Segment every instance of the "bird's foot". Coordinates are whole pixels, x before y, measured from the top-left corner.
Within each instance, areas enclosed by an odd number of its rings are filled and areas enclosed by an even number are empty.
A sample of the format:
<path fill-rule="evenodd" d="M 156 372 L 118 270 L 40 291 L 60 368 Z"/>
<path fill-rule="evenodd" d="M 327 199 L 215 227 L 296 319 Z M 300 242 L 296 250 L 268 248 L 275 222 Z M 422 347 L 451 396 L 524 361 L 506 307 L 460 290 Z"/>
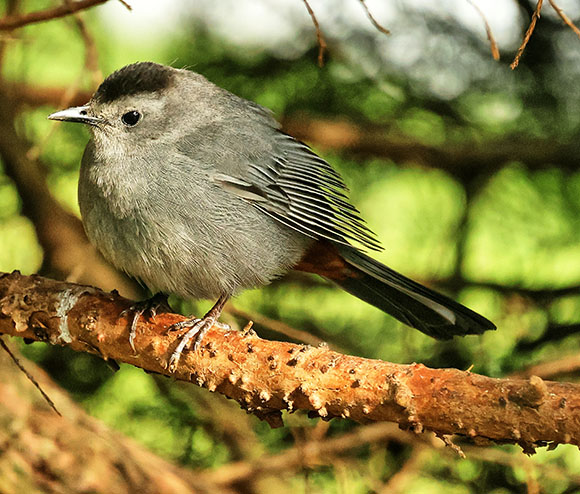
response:
<path fill-rule="evenodd" d="M 217 322 L 228 298 L 228 295 L 222 295 L 215 304 L 202 319 L 196 318 L 184 320 L 173 325 L 169 328 L 169 331 L 179 331 L 188 330 L 180 338 L 179 344 L 172 353 L 169 359 L 168 366 L 168 370 L 173 373 L 175 370 L 185 348 L 193 341 L 193 346 L 192 350 L 195 351 L 199 348 L 202 340 L 207 331 L 214 326 L 229 329 L 230 326 Z"/>
<path fill-rule="evenodd" d="M 161 312 L 170 312 L 171 310 L 170 305 L 169 307 L 167 296 L 161 293 L 157 293 L 150 298 L 136 303 L 121 312 L 119 317 L 122 317 L 130 313 L 132 313 L 131 325 L 129 335 L 129 342 L 133 351 L 136 352 L 134 344 L 136 333 L 137 324 L 140 317 L 144 315 L 148 319 L 154 320 L 157 314 Z"/>
<path fill-rule="evenodd" d="M 196 318 L 182 321 L 170 326 L 169 331 L 180 331 L 187 330 L 187 332 L 180 337 L 180 340 L 178 345 L 172 353 L 169 360 L 168 369 L 170 372 L 174 372 L 182 354 L 184 349 L 193 341 L 192 351 L 196 351 L 199 347 L 204 336 L 216 323 L 216 318 L 212 316 L 206 316 L 202 319 Z"/>

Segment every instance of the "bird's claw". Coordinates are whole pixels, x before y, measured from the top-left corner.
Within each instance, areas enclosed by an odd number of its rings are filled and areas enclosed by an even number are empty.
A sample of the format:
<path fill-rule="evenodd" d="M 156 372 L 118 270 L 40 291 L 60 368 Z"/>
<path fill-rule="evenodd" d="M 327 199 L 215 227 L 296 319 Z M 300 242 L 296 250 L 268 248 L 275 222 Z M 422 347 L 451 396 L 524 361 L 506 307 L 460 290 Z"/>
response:
<path fill-rule="evenodd" d="M 187 319 L 179 322 L 172 325 L 168 328 L 168 332 L 181 331 L 187 329 L 193 328 L 196 324 L 203 320 L 199 318 L 194 318 L 192 319 Z"/>
<path fill-rule="evenodd" d="M 207 316 L 201 319 L 198 318 L 186 320 L 176 323 L 169 328 L 168 331 L 177 331 L 188 330 L 180 338 L 179 344 L 171 354 L 168 364 L 168 370 L 173 373 L 175 370 L 183 352 L 189 344 L 193 341 L 192 351 L 198 351 L 204 336 L 208 330 L 215 326 L 222 327 L 225 325 L 217 322 L 215 317 Z"/>
<path fill-rule="evenodd" d="M 196 318 L 182 321 L 171 326 L 168 331 L 183 330 L 187 329 L 186 333 L 180 336 L 180 340 L 178 345 L 171 355 L 168 362 L 168 370 L 172 373 L 174 372 L 180 359 L 182 352 L 192 340 L 194 340 L 193 351 L 198 349 L 206 332 L 214 326 L 223 327 L 217 321 L 228 299 L 228 295 L 222 294 L 212 308 L 206 314 L 202 319 Z"/>
<path fill-rule="evenodd" d="M 144 315 L 149 319 L 154 320 L 156 316 L 159 312 L 167 312 L 171 311 L 167 301 L 167 296 L 159 293 L 148 299 L 136 303 L 122 311 L 119 315 L 120 318 L 132 313 L 132 315 L 129 336 L 129 343 L 134 353 L 136 353 L 134 342 L 136 334 L 137 324 L 140 317 Z"/>

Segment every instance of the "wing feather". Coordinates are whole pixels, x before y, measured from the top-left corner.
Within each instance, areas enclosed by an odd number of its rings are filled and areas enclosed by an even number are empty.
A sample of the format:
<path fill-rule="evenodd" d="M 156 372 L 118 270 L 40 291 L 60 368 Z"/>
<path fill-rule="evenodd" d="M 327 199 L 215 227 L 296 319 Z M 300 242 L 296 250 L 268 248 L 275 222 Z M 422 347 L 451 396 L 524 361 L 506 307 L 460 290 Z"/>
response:
<path fill-rule="evenodd" d="M 230 177 L 220 174 L 217 181 L 229 190 L 238 191 L 238 195 L 253 204 L 259 209 L 287 226 L 315 239 L 326 239 L 338 244 L 352 246 L 352 241 L 372 250 L 383 250 L 373 232 L 367 227 L 359 212 L 349 201 L 347 193 L 348 189 L 341 177 L 326 161 L 319 157 L 305 144 L 277 130 L 273 130 L 275 141 L 273 156 L 267 164 L 250 161 L 245 177 Z"/>

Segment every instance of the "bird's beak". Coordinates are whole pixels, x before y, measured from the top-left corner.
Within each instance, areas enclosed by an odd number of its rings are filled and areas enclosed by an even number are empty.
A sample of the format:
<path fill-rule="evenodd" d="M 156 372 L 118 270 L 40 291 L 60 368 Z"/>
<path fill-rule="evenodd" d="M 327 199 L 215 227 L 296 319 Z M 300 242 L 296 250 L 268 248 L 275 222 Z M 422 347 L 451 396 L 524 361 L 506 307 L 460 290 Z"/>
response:
<path fill-rule="evenodd" d="M 48 116 L 48 119 L 60 121 L 72 122 L 93 125 L 97 125 L 103 122 L 103 118 L 92 116 L 88 114 L 89 106 L 85 105 L 86 106 L 73 107 L 60 111 L 54 113 Z"/>

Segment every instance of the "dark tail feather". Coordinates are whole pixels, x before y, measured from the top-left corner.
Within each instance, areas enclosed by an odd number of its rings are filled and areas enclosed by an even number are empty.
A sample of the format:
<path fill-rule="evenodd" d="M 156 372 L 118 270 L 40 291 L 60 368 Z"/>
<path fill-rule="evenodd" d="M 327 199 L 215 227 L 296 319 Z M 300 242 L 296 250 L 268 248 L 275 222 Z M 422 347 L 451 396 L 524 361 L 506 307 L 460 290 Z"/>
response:
<path fill-rule="evenodd" d="M 355 276 L 340 280 L 332 280 L 348 292 L 384 311 L 406 324 L 428 335 L 438 339 L 450 339 L 455 335 L 480 334 L 487 330 L 497 329 L 494 324 L 477 313 L 441 294 L 431 290 L 417 283 L 354 249 L 339 247 L 342 258 L 355 270 Z"/>

